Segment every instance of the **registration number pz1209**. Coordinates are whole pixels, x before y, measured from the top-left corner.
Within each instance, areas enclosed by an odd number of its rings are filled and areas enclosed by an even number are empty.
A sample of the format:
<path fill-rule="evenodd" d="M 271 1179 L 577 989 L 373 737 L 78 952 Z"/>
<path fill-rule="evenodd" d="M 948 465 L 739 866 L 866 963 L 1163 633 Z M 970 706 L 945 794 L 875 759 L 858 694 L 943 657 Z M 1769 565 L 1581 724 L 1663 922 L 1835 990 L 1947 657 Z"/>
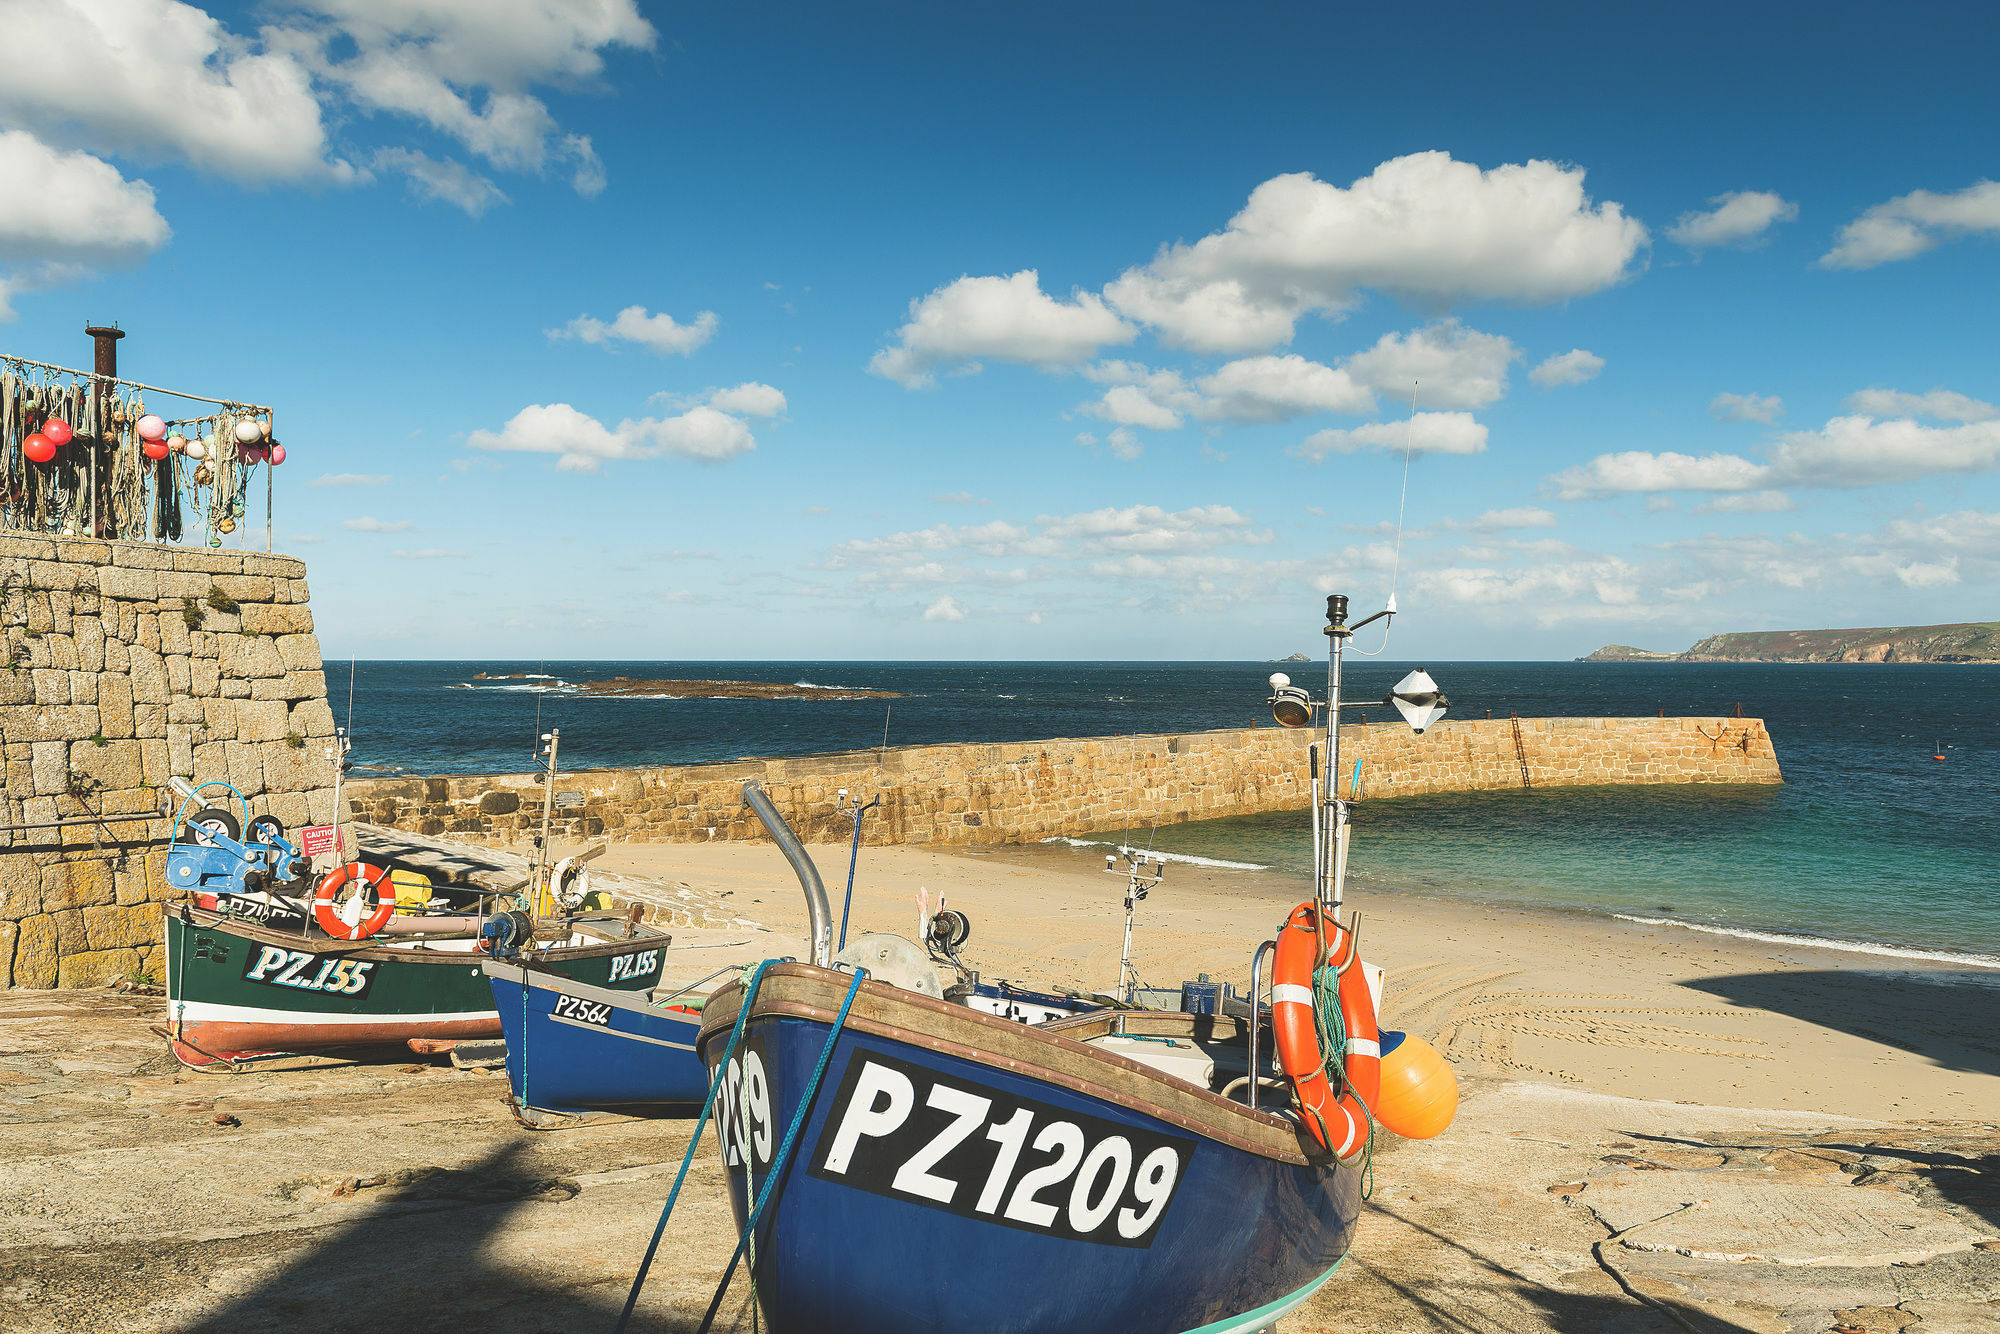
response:
<path fill-rule="evenodd" d="M 814 1177 L 1000 1225 L 1112 1246 L 1149 1247 L 1155 1238 L 1190 1159 L 1194 1142 L 1033 1100 L 865 1049 L 852 1055 L 810 1161 Z"/>

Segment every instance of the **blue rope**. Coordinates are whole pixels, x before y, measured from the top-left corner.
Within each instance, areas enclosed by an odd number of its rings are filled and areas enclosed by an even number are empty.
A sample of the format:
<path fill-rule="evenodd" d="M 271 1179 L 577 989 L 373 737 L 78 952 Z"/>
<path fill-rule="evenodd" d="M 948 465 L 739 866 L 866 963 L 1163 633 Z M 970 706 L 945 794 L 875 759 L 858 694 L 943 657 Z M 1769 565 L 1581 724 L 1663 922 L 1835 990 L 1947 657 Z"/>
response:
<path fill-rule="evenodd" d="M 686 1152 L 621 1314 L 614 1328 L 614 1334 L 624 1334 L 664 1233 L 665 1228 L 694 1158 L 703 1128 L 709 1120 L 717 1095 L 725 1082 L 724 1076 L 729 1061 L 736 1051 L 764 973 L 776 960 L 766 960 L 759 964 L 749 979 L 724 1053 L 715 1066 L 710 1088 L 703 1104 Z"/>
<path fill-rule="evenodd" d="M 753 1236 L 759 1219 L 785 1172 L 790 1153 L 808 1115 L 853 1002 L 868 971 L 857 966 L 849 990 L 835 1018 L 812 1077 L 806 1086 L 794 1116 L 753 1208 L 749 1213 L 741 1236 L 720 1284 L 696 1333 L 705 1334 L 714 1320 L 736 1268 Z"/>

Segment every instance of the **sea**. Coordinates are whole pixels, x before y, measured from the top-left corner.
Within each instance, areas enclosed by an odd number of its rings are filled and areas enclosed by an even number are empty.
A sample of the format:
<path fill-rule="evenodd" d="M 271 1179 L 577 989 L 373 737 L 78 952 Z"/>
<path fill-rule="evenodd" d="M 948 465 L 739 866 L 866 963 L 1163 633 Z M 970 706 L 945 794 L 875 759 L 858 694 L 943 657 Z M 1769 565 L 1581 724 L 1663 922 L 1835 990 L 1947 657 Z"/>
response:
<path fill-rule="evenodd" d="M 1802 938 L 1890 958 L 1909 956 L 2000 969 L 2000 667 L 1960 665 L 1398 662 L 1349 659 L 1348 696 L 1378 698 L 1410 667 L 1425 666 L 1451 698 L 1451 718 L 1745 714 L 1766 720 L 1787 782 L 1779 786 L 1595 787 L 1436 795 L 1357 804 L 1350 868 L 1358 885 L 1455 899 L 1576 911 L 1762 939 Z M 1011 741 L 1268 725 L 1266 677 L 1276 669 L 1323 682 L 1324 664 L 1193 662 L 362 662 L 327 665 L 335 719 L 351 729 L 354 776 L 527 771 L 538 735 L 559 728 L 562 769 L 628 767 L 936 743 Z M 1171 825 L 1104 836 L 1191 861 L 1309 874 L 1311 837 L 1304 812 Z M 749 680 L 900 691 L 895 700 L 669 699 L 580 695 L 571 683 L 615 677 Z"/>

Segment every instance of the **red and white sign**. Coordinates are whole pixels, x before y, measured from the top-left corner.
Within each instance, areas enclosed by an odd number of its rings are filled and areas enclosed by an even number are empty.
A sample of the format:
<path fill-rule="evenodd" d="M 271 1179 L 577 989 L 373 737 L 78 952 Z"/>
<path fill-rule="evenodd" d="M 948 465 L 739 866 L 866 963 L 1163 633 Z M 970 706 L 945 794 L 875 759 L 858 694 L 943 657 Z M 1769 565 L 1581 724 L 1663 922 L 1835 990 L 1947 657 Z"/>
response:
<path fill-rule="evenodd" d="M 314 857 L 335 852 L 336 842 L 336 825 L 303 826 L 299 831 L 300 844 L 303 854 L 308 857 Z"/>

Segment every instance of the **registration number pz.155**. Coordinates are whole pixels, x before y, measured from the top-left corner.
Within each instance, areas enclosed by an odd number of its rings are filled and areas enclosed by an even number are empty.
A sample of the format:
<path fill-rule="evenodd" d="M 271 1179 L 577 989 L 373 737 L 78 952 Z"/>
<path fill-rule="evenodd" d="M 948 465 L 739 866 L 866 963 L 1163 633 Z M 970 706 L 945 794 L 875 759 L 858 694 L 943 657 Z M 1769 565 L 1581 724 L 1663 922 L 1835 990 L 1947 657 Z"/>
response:
<path fill-rule="evenodd" d="M 1026 1098 L 886 1055 L 862 1049 L 851 1056 L 817 1142 L 811 1147 L 808 1171 L 818 1179 L 1000 1225 L 1100 1244 L 1141 1248 L 1151 1246 L 1192 1155 L 1194 1141 Z M 738 1162 L 745 1151 L 762 1158 L 773 1133 L 768 1082 L 755 1050 L 743 1056 L 757 1068 L 725 1071 L 725 1157 Z"/>
<path fill-rule="evenodd" d="M 325 958 L 306 952 L 265 945 L 249 963 L 244 975 L 247 981 L 288 988 L 357 997 L 367 994 L 376 966 L 373 962 Z"/>

